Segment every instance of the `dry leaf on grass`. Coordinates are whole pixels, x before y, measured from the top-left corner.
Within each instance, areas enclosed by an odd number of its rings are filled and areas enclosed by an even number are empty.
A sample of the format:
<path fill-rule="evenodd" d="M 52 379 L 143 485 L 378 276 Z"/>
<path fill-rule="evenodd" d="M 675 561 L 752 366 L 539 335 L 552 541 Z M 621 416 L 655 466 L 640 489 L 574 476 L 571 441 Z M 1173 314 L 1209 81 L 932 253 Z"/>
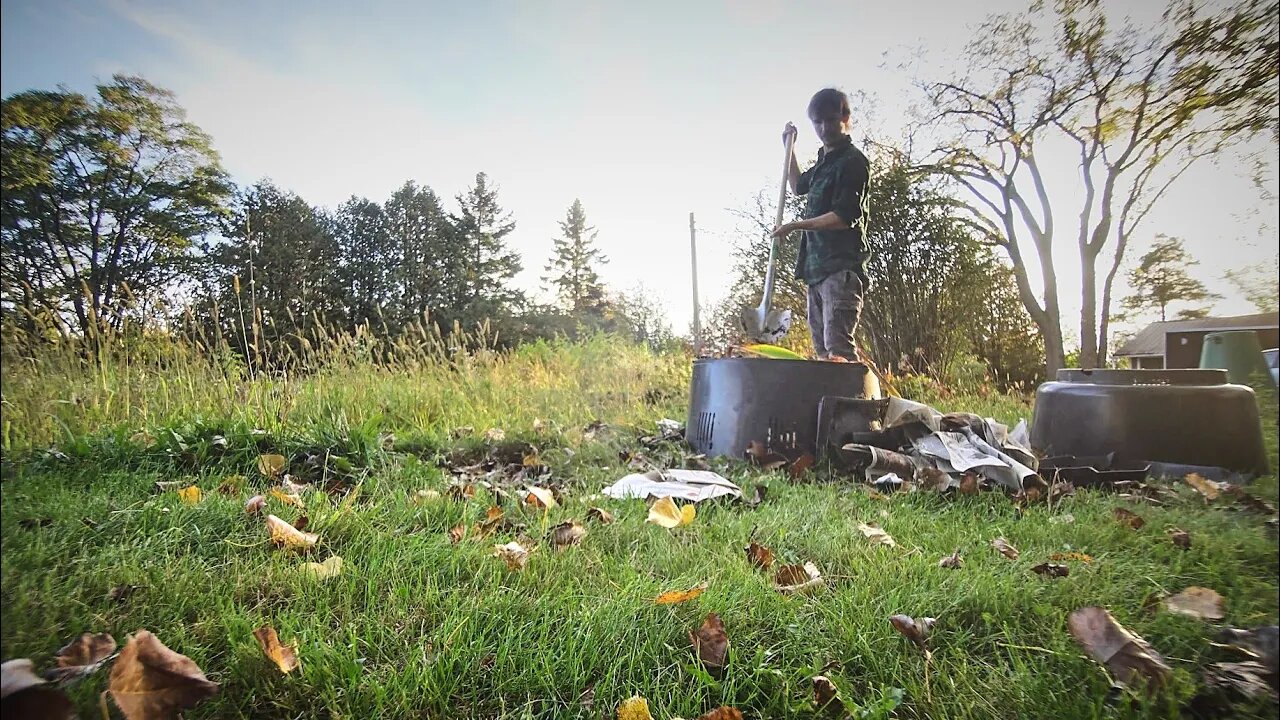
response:
<path fill-rule="evenodd" d="M 1245 662 L 1222 662 L 1212 664 L 1205 668 L 1202 674 L 1205 685 L 1210 689 L 1224 693 L 1229 696 L 1237 696 L 1252 701 L 1259 701 L 1269 697 L 1273 703 L 1277 701 L 1277 689 L 1267 681 L 1274 681 L 1275 673 L 1256 661 Z M 1219 708 L 1211 717 L 1228 717 L 1232 708 Z"/>
<path fill-rule="evenodd" d="M 1179 593 L 1165 599 L 1164 604 L 1167 610 L 1174 613 L 1196 618 L 1210 620 L 1218 620 L 1225 617 L 1224 600 L 1215 590 L 1198 586 L 1191 586 Z"/>
<path fill-rule="evenodd" d="M 915 478 L 921 490 L 932 492 L 941 493 L 947 490 L 951 485 L 951 478 L 949 474 L 943 471 L 933 467 L 918 468 L 915 474 Z"/>
<path fill-rule="evenodd" d="M 1065 561 L 1074 560 L 1089 564 L 1093 561 L 1092 557 L 1084 553 L 1072 551 L 1071 552 L 1054 553 L 1050 555 L 1050 561 Z"/>
<path fill-rule="evenodd" d="M 892 625 L 896 630 L 907 638 L 921 650 L 927 659 L 931 658 L 931 653 L 927 646 L 928 636 L 936 622 L 934 618 L 929 617 L 913 618 L 904 614 L 897 614 L 889 618 Z"/>
<path fill-rule="evenodd" d="M 276 630 L 267 624 L 255 630 L 253 634 L 264 654 L 275 663 L 282 673 L 287 674 L 298 668 L 299 662 L 296 652 L 296 643 L 292 646 L 285 646 L 280 643 Z"/>
<path fill-rule="evenodd" d="M 995 549 L 1002 555 L 1011 560 L 1017 560 L 1020 554 L 1016 548 L 1003 537 L 999 537 L 991 541 L 991 546 Z"/>
<path fill-rule="evenodd" d="M 499 545 L 495 544 L 493 556 L 502 559 L 511 570 L 519 570 L 524 568 L 527 563 L 530 553 L 531 552 L 517 542 L 513 541 L 504 545 Z"/>
<path fill-rule="evenodd" d="M 762 570 L 767 570 L 771 568 L 774 562 L 774 553 L 766 547 L 752 541 L 745 549 L 746 556 L 749 562 L 756 567 Z"/>
<path fill-rule="evenodd" d="M 306 508 L 305 504 L 301 498 L 296 494 L 286 492 L 278 488 L 272 488 L 269 492 L 270 497 L 279 501 L 287 505 L 291 505 L 302 509 Z"/>
<path fill-rule="evenodd" d="M 646 522 L 651 522 L 665 528 L 670 529 L 692 523 L 696 516 L 696 508 L 691 504 L 679 508 L 671 497 L 664 497 L 657 500 L 649 509 L 649 513 Z"/>
<path fill-rule="evenodd" d="M 655 604 L 675 604 L 684 602 L 695 599 L 704 593 L 709 584 L 705 582 L 686 590 L 675 590 L 663 592 L 654 599 Z"/>
<path fill-rule="evenodd" d="M 177 491 L 177 495 L 182 503 L 191 505 L 198 504 L 202 498 L 202 492 L 198 486 L 194 485 L 182 488 Z"/>
<path fill-rule="evenodd" d="M 830 679 L 823 675 L 816 675 L 811 680 L 815 705 L 820 709 L 824 709 L 829 706 L 838 711 L 844 711 L 843 703 L 838 696 L 838 689 Z"/>
<path fill-rule="evenodd" d="M 776 452 L 769 451 L 764 444 L 758 441 L 750 441 L 746 453 L 748 457 L 753 464 L 766 470 L 775 470 L 786 466 L 789 462 L 786 457 Z"/>
<path fill-rule="evenodd" d="M 303 564 L 302 569 L 303 573 L 318 580 L 328 579 L 339 575 L 343 566 L 343 560 L 340 556 L 334 555 L 319 563 L 315 562 L 308 562 Z"/>
<path fill-rule="evenodd" d="M 157 493 L 164 493 L 180 489 L 183 485 L 183 481 L 155 481 L 153 484 L 153 490 Z"/>
<path fill-rule="evenodd" d="M 262 510 L 266 503 L 266 497 L 262 495 L 255 495 L 248 500 L 245 505 L 245 513 L 250 514 L 256 514 Z"/>
<path fill-rule="evenodd" d="M 874 524 L 859 523 L 858 528 L 867 539 L 873 544 L 882 545 L 886 545 L 890 547 L 896 547 L 896 543 L 892 537 L 886 532 Z"/>
<path fill-rule="evenodd" d="M 311 548 L 319 541 L 319 536 L 313 533 L 303 532 L 276 516 L 269 514 L 266 519 L 266 525 L 270 533 L 272 542 L 283 548 Z"/>
<path fill-rule="evenodd" d="M 411 496 L 411 500 L 416 504 L 420 504 L 436 500 L 442 497 L 441 493 L 439 491 L 432 489 L 419 489 Z"/>
<path fill-rule="evenodd" d="M 258 456 L 257 465 L 258 469 L 261 474 L 269 478 L 275 478 L 280 476 L 284 471 L 287 466 L 288 462 L 284 456 L 276 454 L 264 454 Z"/>
<path fill-rule="evenodd" d="M 554 527 L 550 532 L 553 547 L 558 551 L 579 543 L 587 534 L 587 529 L 576 520 L 568 520 Z"/>
<path fill-rule="evenodd" d="M 1054 578 L 1065 577 L 1069 576 L 1069 569 L 1067 565 L 1046 562 L 1032 567 L 1031 570 L 1036 573 L 1045 576 Z"/>
<path fill-rule="evenodd" d="M 47 679 L 64 682 L 95 672 L 110 658 L 117 648 L 116 640 L 108 633 L 91 634 L 85 633 L 60 648 L 55 658 L 57 667 L 43 673 Z"/>
<path fill-rule="evenodd" d="M 801 593 L 812 589 L 825 583 L 817 566 L 811 562 L 807 562 L 802 565 L 793 564 L 781 566 L 776 573 L 775 580 L 776 589 L 785 593 Z"/>
<path fill-rule="evenodd" d="M 309 523 L 309 517 L 304 514 L 296 518 L 292 523 L 295 528 L 299 530 L 305 530 Z"/>
<path fill-rule="evenodd" d="M 939 567 L 950 569 L 960 569 L 963 565 L 963 560 L 959 553 L 958 547 L 952 554 L 941 559 L 938 563 Z"/>
<path fill-rule="evenodd" d="M 527 486 L 525 489 L 526 493 L 525 500 L 526 504 L 543 509 L 549 509 L 557 506 L 558 504 L 550 490 L 545 488 L 534 486 Z"/>
<path fill-rule="evenodd" d="M 453 544 L 457 544 L 465 538 L 467 531 L 467 527 L 465 523 L 461 523 L 449 529 L 448 534 L 449 541 Z"/>
<path fill-rule="evenodd" d="M 722 622 L 717 614 L 711 613 L 706 616 L 700 627 L 694 631 L 689 631 L 688 635 L 696 656 L 703 665 L 710 671 L 717 672 L 723 669 L 727 659 L 727 653 L 729 641 Z"/>
<path fill-rule="evenodd" d="M 698 716 L 697 720 L 743 720 L 743 716 L 742 712 L 734 708 L 725 706 L 720 707 Z"/>
<path fill-rule="evenodd" d="M 1183 478 L 1186 483 L 1197 491 L 1204 498 L 1206 502 L 1216 500 L 1222 492 L 1226 483 L 1219 483 L 1208 479 L 1197 473 L 1190 473 Z"/>
<path fill-rule="evenodd" d="M 958 494 L 968 496 L 976 495 L 979 491 L 979 479 L 977 475 L 971 472 L 963 473 L 959 482 Z"/>
<path fill-rule="evenodd" d="M 477 492 L 474 484 L 470 483 L 463 483 L 450 485 L 446 491 L 446 496 L 454 501 L 464 502 L 475 498 Z"/>
<path fill-rule="evenodd" d="M 612 514 L 600 507 L 590 507 L 587 513 L 588 519 L 592 519 L 604 524 L 610 524 L 616 521 Z"/>
<path fill-rule="evenodd" d="M 637 696 L 633 696 L 618 706 L 617 713 L 617 720 L 653 720 L 648 707 L 647 701 L 643 697 Z"/>
<path fill-rule="evenodd" d="M 1184 530 L 1177 528 L 1172 528 L 1167 531 L 1171 541 L 1175 546 L 1185 550 L 1189 550 L 1191 546 L 1191 536 Z"/>
<path fill-rule="evenodd" d="M 1272 675 L 1280 674 L 1280 627 L 1274 625 L 1257 627 L 1247 630 L 1231 627 L 1224 628 L 1217 636 L 1220 646 L 1239 652 L 1251 659 L 1260 661 Z"/>
<path fill-rule="evenodd" d="M 497 443 L 505 440 L 505 432 L 502 428 L 493 427 L 486 430 L 483 435 L 484 440 L 489 443 Z"/>
<path fill-rule="evenodd" d="M 798 458 L 787 467 L 788 474 L 794 480 L 798 480 L 815 464 L 816 460 L 814 456 L 806 453 Z"/>
<path fill-rule="evenodd" d="M 1118 623 L 1103 607 L 1091 606 L 1073 611 L 1068 619 L 1068 629 L 1073 638 L 1089 655 L 1092 659 L 1101 664 L 1122 684 L 1130 685 L 1137 681 L 1145 681 L 1151 690 L 1157 689 L 1171 676 L 1172 670 L 1157 652 L 1139 636 L 1131 633 Z"/>
<path fill-rule="evenodd" d="M 193 660 L 168 648 L 147 630 L 140 630 L 129 638 L 111 670 L 108 691 L 128 720 L 167 720 L 218 692 L 218 684 L 208 680 Z"/>
<path fill-rule="evenodd" d="M 0 665 L 0 710 L 5 718 L 34 718 L 54 720 L 69 720 L 76 717 L 73 704 L 63 692 L 36 675 L 32 661 L 24 658 L 9 660 Z"/>
<path fill-rule="evenodd" d="M 1145 525 L 1145 520 L 1137 514 L 1124 508 L 1117 507 L 1113 509 L 1113 516 L 1115 520 L 1135 530 L 1139 529 Z"/>

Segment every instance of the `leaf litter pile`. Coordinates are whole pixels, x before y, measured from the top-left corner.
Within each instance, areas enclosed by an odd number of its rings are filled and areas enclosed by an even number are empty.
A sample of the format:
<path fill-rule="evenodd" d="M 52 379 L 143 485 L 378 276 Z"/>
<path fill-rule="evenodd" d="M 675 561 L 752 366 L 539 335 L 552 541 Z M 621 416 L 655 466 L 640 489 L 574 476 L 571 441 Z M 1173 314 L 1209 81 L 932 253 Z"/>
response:
<path fill-rule="evenodd" d="M 940 667 L 963 660 L 968 649 L 956 640 L 974 632 L 959 604 L 941 598 L 910 606 L 878 598 L 839 612 L 868 613 L 867 641 L 916 659 L 911 677 L 872 684 L 840 644 L 822 643 L 804 682 L 778 684 L 769 665 L 777 652 L 764 638 L 781 627 L 766 619 L 834 612 L 842 592 L 862 581 L 854 557 L 887 574 L 926 571 L 947 583 L 949 578 L 1019 576 L 1019 603 L 1108 568 L 1108 547 L 1048 547 L 1020 524 L 1070 529 L 1061 508 L 1083 496 L 1067 483 L 1050 483 L 1015 494 L 1007 521 L 948 536 L 942 549 L 914 524 L 895 522 L 911 503 L 967 503 L 996 495 L 997 486 L 970 472 L 954 483 L 927 473 L 900 485 L 855 486 L 843 481 L 837 522 L 768 515 L 792 493 L 816 492 L 823 467 L 810 456 L 791 458 L 753 443 L 742 463 L 711 461 L 690 453 L 669 425 L 617 450 L 627 470 L 652 472 L 671 467 L 749 474 L 769 481 L 740 496 L 694 503 L 670 497 L 615 501 L 591 492 L 591 485 L 566 479 L 578 466 L 571 447 L 536 448 L 497 429 L 458 431 L 474 448 L 440 455 L 445 482 L 390 493 L 366 471 L 328 457 L 262 453 L 248 473 L 205 485 L 198 481 L 158 481 L 146 508 L 196 523 L 206 514 L 243 541 L 209 537 L 201 540 L 264 556 L 273 568 L 251 591 L 256 611 L 244 617 L 230 657 L 211 638 L 191 642 L 190 627 L 153 627 L 218 671 L 210 678 L 194 658 L 176 651 L 147 629 L 123 626 L 108 612 L 57 650 L 4 662 L 4 716 L 67 717 L 89 715 L 80 686 L 100 688 L 99 709 L 129 718 L 174 718 L 220 695 L 235 662 L 253 662 L 252 676 L 273 672 L 280 683 L 324 683 L 306 658 L 322 663 L 327 641 L 283 610 L 297 593 L 324 594 L 364 582 L 364 534 L 376 531 L 436 562 L 417 568 L 423 578 L 448 569 L 418 592 L 447 593 L 449 575 L 480 604 L 525 595 L 539 584 L 591 579 L 608 553 L 659 553 L 663 560 L 652 564 L 632 555 L 644 572 L 607 592 L 632 596 L 637 611 L 656 625 L 660 663 L 676 668 L 697 691 L 674 704 L 689 718 L 765 717 L 785 706 L 787 716 L 888 717 L 902 703 L 944 704 Z M 1192 713 L 1232 708 L 1236 702 L 1275 702 L 1277 673 L 1275 627 L 1210 629 L 1234 615 L 1228 600 L 1211 588 L 1188 584 L 1126 607 L 1083 606 L 1063 613 L 1059 634 L 1006 645 L 1069 662 L 1074 653 L 1097 664 L 1097 688 L 1112 683 L 1139 699 L 1161 694 L 1175 679 L 1175 661 L 1116 619 L 1113 610 L 1133 622 L 1156 611 L 1204 625 L 1204 640 L 1220 654 L 1194 670 L 1199 689 L 1188 706 Z M 597 672 L 577 695 L 575 709 L 626 718 L 676 718 L 643 683 L 600 696 L 604 674 Z M 1156 510 L 1111 506 L 1108 520 L 1143 538 L 1161 537 L 1171 552 L 1197 552 L 1191 531 L 1147 517 Z M 466 615 L 424 632 L 419 661 L 433 667 L 452 655 L 473 657 L 459 641 L 478 620 Z M 1203 505 L 1240 507 L 1251 513 L 1275 512 L 1268 504 L 1236 486 L 1189 475 L 1184 484 Z M 164 590 L 134 577 L 116 580 L 100 602 L 128 613 L 136 597 Z M 496 678 L 509 671 L 491 644 L 475 657 L 475 673 Z M 620 443 L 611 426 L 598 422 L 581 430 L 582 445 Z M 1124 499 L 1176 496 L 1178 491 L 1151 486 L 1128 488 Z M 726 547 L 703 539 L 744 523 L 752 528 Z M 727 682 L 757 684 L 764 695 L 735 696 L 718 690 Z M 444 701 L 461 716 L 485 714 L 473 701 L 451 697 Z M 413 519 L 408 524 L 379 516 L 394 504 Z M 22 532 L 39 533 L 51 523 L 24 517 Z M 404 617 L 387 616 L 387 627 L 408 631 Z M 812 533 L 835 533 L 836 544 L 813 541 Z M 706 559 L 679 571 L 689 553 Z M 106 628 L 126 634 L 123 649 Z M 621 625 L 613 644 L 626 642 Z M 368 672 L 377 660 L 361 659 Z M 85 528 L 104 520 L 85 518 Z"/>

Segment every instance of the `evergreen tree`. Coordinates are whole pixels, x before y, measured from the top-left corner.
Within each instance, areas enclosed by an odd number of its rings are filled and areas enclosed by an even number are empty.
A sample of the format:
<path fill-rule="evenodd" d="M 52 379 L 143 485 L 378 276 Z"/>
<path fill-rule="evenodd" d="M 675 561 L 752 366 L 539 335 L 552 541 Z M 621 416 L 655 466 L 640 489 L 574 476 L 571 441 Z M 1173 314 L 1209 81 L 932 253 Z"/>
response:
<path fill-rule="evenodd" d="M 519 255 L 506 246 L 505 239 L 515 228 L 515 221 L 497 202 L 497 190 L 483 172 L 477 174 L 474 185 L 464 194 L 457 197 L 461 213 L 453 218 L 454 236 L 448 260 L 458 262 L 461 273 L 460 281 L 452 286 L 456 294 L 451 306 L 458 310 L 456 320 L 469 327 L 482 321 L 507 317 L 523 299 L 523 294 L 508 285 L 522 268 Z"/>
<path fill-rule="evenodd" d="M 605 306 L 604 289 L 594 265 L 608 263 L 607 259 L 595 245 L 597 234 L 594 228 L 588 226 L 585 212 L 579 200 L 575 199 L 564 220 L 559 222 L 563 237 L 554 240 L 553 256 L 545 269 L 549 274 L 542 279 L 553 286 L 564 307 L 574 314 L 597 313 Z"/>
<path fill-rule="evenodd" d="M 1190 266 L 1199 264 L 1188 255 L 1181 239 L 1160 235 L 1150 250 L 1141 257 L 1138 265 L 1129 272 L 1129 282 L 1134 293 L 1122 300 L 1122 306 L 1125 310 L 1138 311 L 1158 310 L 1161 322 L 1167 320 L 1167 309 L 1170 304 L 1176 302 L 1196 303 L 1221 299 L 1219 295 L 1209 292 L 1202 282 L 1191 277 L 1187 271 Z M 1184 319 L 1203 317 L 1208 309 L 1189 308 L 1179 315 Z"/>

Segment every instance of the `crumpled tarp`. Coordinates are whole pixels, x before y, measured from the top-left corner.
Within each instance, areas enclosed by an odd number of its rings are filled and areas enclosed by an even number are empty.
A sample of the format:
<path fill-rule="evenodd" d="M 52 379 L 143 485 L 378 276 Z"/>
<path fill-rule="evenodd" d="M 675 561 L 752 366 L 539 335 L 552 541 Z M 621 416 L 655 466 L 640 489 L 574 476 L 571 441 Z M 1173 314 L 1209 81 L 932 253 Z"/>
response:
<path fill-rule="evenodd" d="M 715 472 L 683 469 L 667 469 L 669 470 L 629 474 L 601 491 L 604 495 L 618 499 L 658 497 L 671 497 L 696 502 L 727 495 L 740 498 L 742 493 L 738 486 Z"/>
<path fill-rule="evenodd" d="M 1029 478 L 1037 478 L 1038 460 L 1029 448 L 1029 436 L 1025 419 L 1012 429 L 992 419 L 966 413 L 943 414 L 924 404 L 899 398 L 890 398 L 884 411 L 879 435 L 883 443 L 854 443 L 843 446 L 841 455 L 846 461 L 863 470 L 869 483 L 891 474 L 901 479 L 912 480 L 925 468 L 935 468 L 947 474 L 951 485 L 958 486 L 962 475 L 970 471 L 1013 492 L 1021 491 Z"/>

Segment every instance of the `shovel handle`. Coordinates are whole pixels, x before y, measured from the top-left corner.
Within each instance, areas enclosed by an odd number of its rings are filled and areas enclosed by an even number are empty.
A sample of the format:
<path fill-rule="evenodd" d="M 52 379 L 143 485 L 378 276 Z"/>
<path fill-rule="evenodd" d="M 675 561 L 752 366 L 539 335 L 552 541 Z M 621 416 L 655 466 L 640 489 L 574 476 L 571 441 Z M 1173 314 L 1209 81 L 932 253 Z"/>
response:
<path fill-rule="evenodd" d="M 787 195 L 787 189 L 794 147 L 795 133 L 787 133 L 784 145 L 784 160 L 782 176 L 776 215 L 775 228 L 783 223 L 785 215 L 785 206 Z M 760 310 L 762 319 L 770 309 L 773 293 L 776 258 L 778 254 L 780 239 L 776 237 L 772 239 L 766 272 L 765 285 Z"/>

